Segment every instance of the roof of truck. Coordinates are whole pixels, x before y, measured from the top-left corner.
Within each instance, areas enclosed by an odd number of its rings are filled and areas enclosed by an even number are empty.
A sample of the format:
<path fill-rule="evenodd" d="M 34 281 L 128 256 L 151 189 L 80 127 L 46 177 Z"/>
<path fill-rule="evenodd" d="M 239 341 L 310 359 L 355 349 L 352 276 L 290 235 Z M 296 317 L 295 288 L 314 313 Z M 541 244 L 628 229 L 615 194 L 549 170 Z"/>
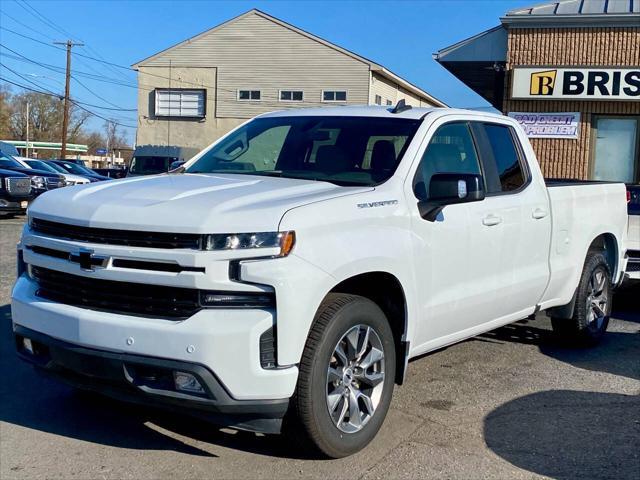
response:
<path fill-rule="evenodd" d="M 364 106 L 340 106 L 330 107 L 300 108 L 277 111 L 260 115 L 260 118 L 270 117 L 303 116 L 342 116 L 365 117 L 399 118 L 410 119 L 421 119 L 428 114 L 434 112 L 442 112 L 462 114 L 478 114 L 494 116 L 502 116 L 497 114 L 462 109 L 448 108 L 439 108 L 413 107 L 398 113 L 392 113 L 394 106 Z"/>

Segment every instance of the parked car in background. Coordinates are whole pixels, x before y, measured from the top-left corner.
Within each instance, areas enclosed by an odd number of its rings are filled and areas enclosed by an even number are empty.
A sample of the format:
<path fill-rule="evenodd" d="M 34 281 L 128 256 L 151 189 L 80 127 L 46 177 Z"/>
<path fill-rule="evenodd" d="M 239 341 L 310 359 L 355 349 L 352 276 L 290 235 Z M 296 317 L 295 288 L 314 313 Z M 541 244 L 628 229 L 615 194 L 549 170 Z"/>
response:
<path fill-rule="evenodd" d="M 613 291 L 625 276 L 627 242 L 627 212 L 625 184 L 601 182 L 545 182 L 527 135 L 514 118 L 465 110 L 412 108 L 400 104 L 396 107 L 342 107 L 288 110 L 259 116 L 223 137 L 177 172 L 84 187 L 83 196 L 59 190 L 33 202 L 18 250 L 19 276 L 12 292 L 13 331 L 18 355 L 46 373 L 79 387 L 135 402 L 182 409 L 237 428 L 273 433 L 281 431 L 286 414 L 301 443 L 329 457 L 342 457 L 360 450 L 374 438 L 387 414 L 395 383 L 402 383 L 408 360 L 546 310 L 558 337 L 590 347 L 606 335 Z"/>
<path fill-rule="evenodd" d="M 186 161 L 182 160 L 178 160 L 180 161 L 175 161 L 171 163 L 169 167 L 169 171 L 172 171 L 177 169 L 186 163 Z"/>
<path fill-rule="evenodd" d="M 9 143 L 0 141 L 0 153 L 13 157 L 19 156 L 19 152 L 15 146 Z"/>
<path fill-rule="evenodd" d="M 86 166 L 86 161 L 81 159 L 62 159 L 62 158 L 58 160 L 63 160 L 69 162 L 77 164 L 83 167 L 90 168 Z"/>
<path fill-rule="evenodd" d="M 55 170 L 55 171 L 64 175 L 76 175 L 87 180 L 91 183 L 99 181 L 102 181 L 102 179 L 94 177 L 94 176 L 86 174 L 80 175 L 70 173 L 70 172 L 52 161 L 46 160 L 40 160 L 44 163 L 50 168 Z"/>
<path fill-rule="evenodd" d="M 66 186 L 72 186 L 78 184 L 87 184 L 92 182 L 88 178 L 72 174 L 62 169 L 62 172 L 53 167 L 51 163 L 40 160 L 23 157 L 13 157 L 22 165 L 27 168 L 45 171 L 62 175 L 65 180 Z"/>
<path fill-rule="evenodd" d="M 199 151 L 194 148 L 171 146 L 143 145 L 137 147 L 134 151 L 127 176 L 151 175 L 169 172 L 171 164 L 177 161 L 187 161 Z"/>
<path fill-rule="evenodd" d="M 25 174 L 31 178 L 32 193 L 37 196 L 47 191 L 66 186 L 64 178 L 61 174 L 55 173 L 48 171 L 29 168 L 25 167 L 11 156 L 0 152 L 0 169 L 9 170 Z"/>
<path fill-rule="evenodd" d="M 0 169 L 0 218 L 25 213 L 29 202 L 32 198 L 31 184 L 31 180 L 29 176 L 15 171 Z"/>
<path fill-rule="evenodd" d="M 127 168 L 95 168 L 91 170 L 101 175 L 114 179 L 123 178 L 127 176 Z"/>
<path fill-rule="evenodd" d="M 627 275 L 630 280 L 635 281 L 640 281 L 640 184 L 636 185 L 627 185 L 628 195 L 628 204 L 629 224 L 628 229 L 629 241 L 628 254 L 629 258 L 627 270 Z"/>
<path fill-rule="evenodd" d="M 79 164 L 75 162 L 71 162 L 66 160 L 48 160 L 48 162 L 55 164 L 62 168 L 66 171 L 70 173 L 78 175 L 97 181 L 111 180 L 111 178 L 101 175 L 84 166 Z"/>

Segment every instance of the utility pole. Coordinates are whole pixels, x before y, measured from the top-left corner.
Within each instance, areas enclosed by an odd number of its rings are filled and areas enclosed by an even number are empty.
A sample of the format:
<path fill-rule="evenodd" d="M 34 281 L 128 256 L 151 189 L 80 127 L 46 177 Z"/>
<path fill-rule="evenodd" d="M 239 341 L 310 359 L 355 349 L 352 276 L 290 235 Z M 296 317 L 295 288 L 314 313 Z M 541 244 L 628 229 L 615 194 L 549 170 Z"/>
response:
<path fill-rule="evenodd" d="M 84 46 L 84 44 L 75 42 L 71 40 L 67 40 L 66 42 L 54 42 L 54 44 L 66 46 L 66 74 L 65 87 L 64 110 L 63 116 L 62 137 L 61 156 L 63 159 L 66 157 L 67 137 L 68 124 L 69 120 L 70 96 L 70 88 L 71 66 L 71 50 L 73 46 Z"/>

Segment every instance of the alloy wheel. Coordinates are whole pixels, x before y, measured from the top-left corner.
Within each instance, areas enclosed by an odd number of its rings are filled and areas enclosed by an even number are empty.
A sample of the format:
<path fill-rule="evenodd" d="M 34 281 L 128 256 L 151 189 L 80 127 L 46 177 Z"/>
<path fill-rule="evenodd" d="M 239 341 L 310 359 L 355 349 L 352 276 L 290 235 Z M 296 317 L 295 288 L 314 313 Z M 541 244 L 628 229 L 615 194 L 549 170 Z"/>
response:
<path fill-rule="evenodd" d="M 329 363 L 327 375 L 327 389 L 326 398 L 328 410 L 335 426 L 344 433 L 354 433 L 360 431 L 373 416 L 381 398 L 384 385 L 385 371 L 384 349 L 379 336 L 373 328 L 367 325 L 357 325 L 348 330 L 337 343 Z"/>
<path fill-rule="evenodd" d="M 604 268 L 600 267 L 594 270 L 589 281 L 589 288 L 586 300 L 587 305 L 587 325 L 600 329 L 606 318 L 609 314 L 609 284 L 607 274 Z"/>

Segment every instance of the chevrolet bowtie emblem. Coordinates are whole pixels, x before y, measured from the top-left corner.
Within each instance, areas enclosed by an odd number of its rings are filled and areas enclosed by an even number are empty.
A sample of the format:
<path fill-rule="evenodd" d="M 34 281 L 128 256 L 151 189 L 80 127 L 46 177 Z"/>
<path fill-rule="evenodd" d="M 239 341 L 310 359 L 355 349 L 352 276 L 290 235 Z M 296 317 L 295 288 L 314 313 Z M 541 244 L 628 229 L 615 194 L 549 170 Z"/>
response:
<path fill-rule="evenodd" d="M 107 259 L 106 257 L 98 256 L 94 255 L 93 250 L 82 248 L 76 253 L 71 253 L 69 256 L 69 261 L 79 264 L 81 269 L 86 270 L 95 270 L 96 267 L 102 268 L 106 265 Z"/>

